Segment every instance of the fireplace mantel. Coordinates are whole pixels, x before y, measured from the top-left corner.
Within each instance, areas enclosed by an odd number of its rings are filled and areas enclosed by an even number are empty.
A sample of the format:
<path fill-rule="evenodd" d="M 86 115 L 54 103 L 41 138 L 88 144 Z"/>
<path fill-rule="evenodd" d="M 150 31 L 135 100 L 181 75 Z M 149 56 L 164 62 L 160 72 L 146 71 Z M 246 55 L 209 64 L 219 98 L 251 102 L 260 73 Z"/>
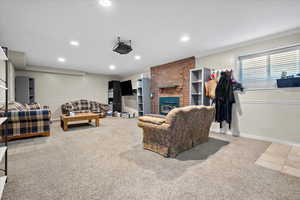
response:
<path fill-rule="evenodd" d="M 179 85 L 167 85 L 165 86 L 157 86 L 157 88 L 162 89 L 170 89 L 179 87 Z"/>

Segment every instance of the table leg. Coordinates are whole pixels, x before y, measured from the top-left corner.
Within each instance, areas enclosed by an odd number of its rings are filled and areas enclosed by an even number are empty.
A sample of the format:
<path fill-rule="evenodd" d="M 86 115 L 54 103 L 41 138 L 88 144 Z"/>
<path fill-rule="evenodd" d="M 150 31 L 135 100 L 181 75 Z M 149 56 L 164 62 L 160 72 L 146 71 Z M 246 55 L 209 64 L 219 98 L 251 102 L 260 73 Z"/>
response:
<path fill-rule="evenodd" d="M 96 127 L 99 127 L 100 122 L 99 124 L 99 118 L 97 118 L 95 119 Z"/>
<path fill-rule="evenodd" d="M 67 121 L 63 121 L 63 130 L 66 131 L 68 130 L 68 126 Z"/>

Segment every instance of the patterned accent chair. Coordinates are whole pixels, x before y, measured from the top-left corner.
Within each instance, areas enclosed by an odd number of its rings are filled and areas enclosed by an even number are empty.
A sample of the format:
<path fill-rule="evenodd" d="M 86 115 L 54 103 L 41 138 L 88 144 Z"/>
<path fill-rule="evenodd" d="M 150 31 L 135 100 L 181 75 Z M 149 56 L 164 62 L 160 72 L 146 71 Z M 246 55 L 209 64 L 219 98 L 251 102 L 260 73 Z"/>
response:
<path fill-rule="evenodd" d="M 189 107 L 176 108 L 170 111 L 167 116 L 149 115 L 139 117 L 138 126 L 143 129 L 143 142 L 144 148 L 158 153 L 166 157 L 176 157 L 178 153 L 182 152 L 186 150 L 190 149 L 199 144 L 208 141 L 209 134 L 211 125 L 214 119 L 214 115 L 215 111 L 214 107 L 208 106 L 187 106 Z"/>
<path fill-rule="evenodd" d="M 6 117 L 8 118 L 6 122 L 3 126 L 0 127 L 1 138 L 5 134 L 7 134 L 9 140 L 14 139 L 30 137 L 37 136 L 50 136 L 50 124 L 51 114 L 49 109 L 45 107 L 41 107 L 39 104 L 35 103 L 30 105 L 25 106 L 19 103 L 15 102 L 9 104 L 7 113 L 4 112 L 4 105 L 0 110 L 0 117 Z"/>
<path fill-rule="evenodd" d="M 78 101 L 74 101 L 68 102 L 62 105 L 61 108 L 63 114 L 68 114 L 71 112 L 80 113 L 89 112 L 100 113 L 104 116 L 106 115 L 108 110 L 109 110 L 109 106 L 106 104 L 99 103 L 95 101 L 81 100 L 76 100 Z"/>

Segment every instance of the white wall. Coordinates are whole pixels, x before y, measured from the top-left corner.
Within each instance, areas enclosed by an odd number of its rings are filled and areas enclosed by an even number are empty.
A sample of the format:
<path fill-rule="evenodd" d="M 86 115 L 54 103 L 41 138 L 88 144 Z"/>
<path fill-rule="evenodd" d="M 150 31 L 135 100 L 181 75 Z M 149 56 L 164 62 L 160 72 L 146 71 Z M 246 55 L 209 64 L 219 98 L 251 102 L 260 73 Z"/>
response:
<path fill-rule="evenodd" d="M 135 113 L 138 114 L 137 105 L 137 97 L 135 93 L 134 95 L 130 96 L 123 96 L 122 99 L 122 111 L 125 112 Z M 132 81 L 132 85 L 133 89 L 136 89 L 137 87 L 137 81 L 142 75 L 145 77 L 150 77 L 150 69 L 142 73 L 139 73 L 135 74 L 125 77 L 122 78 L 121 81 L 131 80 Z"/>
<path fill-rule="evenodd" d="M 35 79 L 35 100 L 42 105 L 46 105 L 49 106 L 52 113 L 52 119 L 58 119 L 61 112 L 61 105 L 66 102 L 76 100 L 85 99 L 90 100 L 94 100 L 103 103 L 107 103 L 108 85 L 108 81 L 114 79 L 115 77 L 105 75 L 93 74 L 75 75 L 71 75 L 55 73 L 38 72 L 30 71 L 16 70 L 16 76 L 26 76 L 31 77 Z M 65 69 L 63 72 L 65 73 Z"/>
<path fill-rule="evenodd" d="M 0 78 L 3 80 L 5 80 L 5 61 L 1 60 L 0 61 Z M 0 108 L 3 104 L 4 106 L 5 98 L 5 90 L 1 89 L 0 90 Z M 5 86 L 5 83 L 1 82 L 0 83 L 3 86 Z"/>
<path fill-rule="evenodd" d="M 8 96 L 9 102 L 15 101 L 15 69 L 14 65 L 10 62 L 9 61 L 8 70 L 8 76 L 9 74 L 8 82 Z"/>
<path fill-rule="evenodd" d="M 8 64 L 8 100 L 10 102 L 14 101 L 15 97 L 15 69 L 12 63 L 10 61 Z M 2 80 L 6 80 L 5 74 L 5 61 L 0 60 L 0 77 Z M 5 91 L 6 90 L 0 89 L 0 108 L 5 102 Z M 3 86 L 5 86 L 5 82 L 4 84 L 1 80 L 0 84 Z"/>
<path fill-rule="evenodd" d="M 246 136 L 272 140 L 282 142 L 287 142 L 300 144 L 300 133 L 298 124 L 300 117 L 300 88 L 291 88 L 287 89 L 262 90 L 252 91 L 247 91 L 246 94 L 239 95 L 242 112 L 242 115 L 232 123 L 236 123 L 239 127 L 240 134 Z M 236 58 L 239 56 L 258 52 L 295 44 L 300 42 L 300 33 L 299 33 L 274 39 L 257 42 L 253 44 L 245 46 L 203 57 L 200 57 L 198 61 L 198 67 L 206 67 L 218 69 L 226 68 L 230 67 L 234 69 L 236 68 Z M 214 123 L 214 128 L 218 128 L 218 125 Z"/>

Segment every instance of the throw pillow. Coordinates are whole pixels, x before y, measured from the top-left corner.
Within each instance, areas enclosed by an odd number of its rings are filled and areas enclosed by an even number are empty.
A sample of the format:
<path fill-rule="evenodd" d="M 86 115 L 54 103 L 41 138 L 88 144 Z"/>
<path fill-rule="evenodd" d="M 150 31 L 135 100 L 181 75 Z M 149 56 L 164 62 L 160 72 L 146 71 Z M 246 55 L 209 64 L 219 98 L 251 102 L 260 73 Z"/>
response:
<path fill-rule="evenodd" d="M 17 102 L 12 102 L 8 104 L 8 111 L 23 111 L 27 109 L 24 107 L 25 106 Z M 2 105 L 0 109 L 1 111 L 5 111 L 5 105 Z"/>
<path fill-rule="evenodd" d="M 27 104 L 25 105 L 27 110 L 38 110 L 42 108 L 40 104 L 38 103 L 34 103 L 30 104 L 29 105 Z"/>

